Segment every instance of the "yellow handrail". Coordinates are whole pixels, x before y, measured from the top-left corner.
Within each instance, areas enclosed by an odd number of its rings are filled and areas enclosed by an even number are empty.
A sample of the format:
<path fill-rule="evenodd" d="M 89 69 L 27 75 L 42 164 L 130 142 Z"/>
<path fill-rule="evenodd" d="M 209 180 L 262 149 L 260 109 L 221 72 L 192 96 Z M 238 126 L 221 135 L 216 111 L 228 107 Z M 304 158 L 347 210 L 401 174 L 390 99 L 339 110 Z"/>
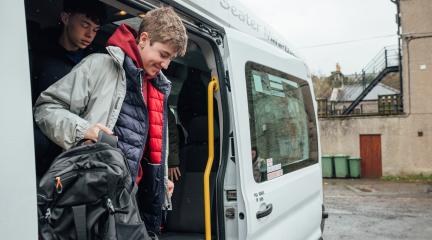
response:
<path fill-rule="evenodd" d="M 204 193 L 205 227 L 205 240 L 211 240 L 211 225 L 210 204 L 210 192 L 209 181 L 210 173 L 212 168 L 214 157 L 214 127 L 213 100 L 214 92 L 219 89 L 219 85 L 216 77 L 212 77 L 212 78 L 208 86 L 208 158 L 204 174 Z"/>

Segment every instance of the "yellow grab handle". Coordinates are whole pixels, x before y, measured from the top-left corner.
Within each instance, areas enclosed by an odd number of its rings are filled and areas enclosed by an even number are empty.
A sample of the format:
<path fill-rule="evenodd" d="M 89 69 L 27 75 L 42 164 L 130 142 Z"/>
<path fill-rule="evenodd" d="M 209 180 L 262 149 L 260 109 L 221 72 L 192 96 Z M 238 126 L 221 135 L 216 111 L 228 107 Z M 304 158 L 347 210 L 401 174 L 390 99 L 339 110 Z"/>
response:
<path fill-rule="evenodd" d="M 213 104 L 213 100 L 214 92 L 219 89 L 219 85 L 216 77 L 212 77 L 212 78 L 208 86 L 208 158 L 204 174 L 204 191 L 205 229 L 205 240 L 211 240 L 211 226 L 210 203 L 210 192 L 209 181 L 210 173 L 212 168 L 214 157 L 214 123 Z"/>

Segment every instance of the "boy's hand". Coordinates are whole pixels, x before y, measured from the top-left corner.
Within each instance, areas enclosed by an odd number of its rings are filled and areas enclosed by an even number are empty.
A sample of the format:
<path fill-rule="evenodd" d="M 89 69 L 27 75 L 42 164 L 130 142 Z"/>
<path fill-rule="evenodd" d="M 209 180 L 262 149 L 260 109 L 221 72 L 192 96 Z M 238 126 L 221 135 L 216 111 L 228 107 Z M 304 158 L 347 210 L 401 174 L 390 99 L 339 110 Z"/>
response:
<path fill-rule="evenodd" d="M 169 168 L 168 171 L 168 176 L 171 181 L 178 181 L 181 176 L 181 171 L 180 173 L 179 167 L 172 167 L 174 168 Z"/>
<path fill-rule="evenodd" d="M 171 198 L 172 195 L 174 190 L 174 183 L 170 180 L 168 180 L 167 184 L 168 196 Z"/>
<path fill-rule="evenodd" d="M 92 126 L 88 129 L 87 130 L 84 136 L 84 139 L 88 139 L 96 142 L 98 139 L 99 130 L 100 131 L 102 131 L 106 133 L 107 134 L 112 135 L 113 133 L 111 130 L 102 124 L 100 123 L 98 123 Z"/>

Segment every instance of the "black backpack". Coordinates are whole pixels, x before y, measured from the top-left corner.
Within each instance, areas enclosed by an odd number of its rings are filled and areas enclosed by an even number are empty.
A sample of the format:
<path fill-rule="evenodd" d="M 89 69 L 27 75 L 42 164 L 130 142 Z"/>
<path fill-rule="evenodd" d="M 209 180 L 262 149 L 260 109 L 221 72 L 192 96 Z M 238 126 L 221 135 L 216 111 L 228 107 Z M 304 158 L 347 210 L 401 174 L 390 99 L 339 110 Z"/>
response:
<path fill-rule="evenodd" d="M 49 169 L 40 180 L 37 195 L 40 238 L 45 240 L 52 239 L 58 240 L 69 239 L 86 240 L 90 239 L 113 240 L 120 240 L 124 239 L 133 240 L 151 239 L 148 235 L 146 228 L 140 217 L 135 197 L 137 188 L 132 181 L 126 159 L 121 150 L 108 144 L 101 140 L 96 143 L 77 146 L 61 154 L 54 160 Z"/>

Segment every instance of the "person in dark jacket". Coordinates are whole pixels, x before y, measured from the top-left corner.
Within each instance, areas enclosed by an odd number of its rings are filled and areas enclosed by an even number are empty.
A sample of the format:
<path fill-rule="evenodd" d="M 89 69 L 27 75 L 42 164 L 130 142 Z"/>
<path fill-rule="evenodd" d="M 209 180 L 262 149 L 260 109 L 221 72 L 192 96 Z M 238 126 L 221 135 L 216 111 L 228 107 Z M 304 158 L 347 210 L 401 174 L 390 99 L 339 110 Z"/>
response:
<path fill-rule="evenodd" d="M 180 145 L 179 139 L 179 135 L 176 121 L 176 117 L 172 111 L 169 111 L 168 116 L 169 139 L 169 143 L 168 170 L 168 175 L 171 181 L 177 181 L 181 178 L 181 173 L 179 167 L 180 163 L 179 154 L 179 143 Z"/>
<path fill-rule="evenodd" d="M 101 23 L 105 18 L 105 11 L 104 6 L 101 2 L 94 0 L 65 0 L 63 4 L 63 10 L 60 14 L 61 25 L 61 29 L 47 29 L 41 34 L 42 40 L 38 43 L 34 43 L 35 47 L 32 52 L 32 98 L 34 104 L 39 94 L 71 71 L 71 69 L 94 50 L 89 46 L 93 41 L 99 28 Z M 41 177 L 55 157 L 61 152 L 61 149 L 53 143 L 35 126 L 34 129 L 36 158 L 37 176 Z"/>
<path fill-rule="evenodd" d="M 126 156 L 135 187 L 138 186 L 138 204 L 144 221 L 148 230 L 159 234 L 162 218 L 162 213 L 165 197 L 173 192 L 173 183 L 167 179 L 168 133 L 167 128 L 168 100 L 171 84 L 161 71 L 167 68 L 173 58 L 184 55 L 187 47 L 187 33 L 182 21 L 172 8 L 164 7 L 148 11 L 143 18 L 138 33 L 130 27 L 123 24 L 118 27 L 108 41 L 107 54 L 92 54 L 81 61 L 71 72 L 44 91 L 36 101 L 34 113 L 36 123 L 49 138 L 64 149 L 69 149 L 84 139 L 97 141 L 99 131 L 116 135 L 118 139 L 118 146 Z"/>
<path fill-rule="evenodd" d="M 33 55 L 32 72 L 32 86 L 33 104 L 41 92 L 64 76 L 78 63 L 85 57 L 94 51 L 91 45 L 105 18 L 105 9 L 103 4 L 96 0 L 65 0 L 63 4 L 63 10 L 60 14 L 60 20 L 61 28 L 47 29 L 42 32 L 42 40 L 35 44 Z"/>

